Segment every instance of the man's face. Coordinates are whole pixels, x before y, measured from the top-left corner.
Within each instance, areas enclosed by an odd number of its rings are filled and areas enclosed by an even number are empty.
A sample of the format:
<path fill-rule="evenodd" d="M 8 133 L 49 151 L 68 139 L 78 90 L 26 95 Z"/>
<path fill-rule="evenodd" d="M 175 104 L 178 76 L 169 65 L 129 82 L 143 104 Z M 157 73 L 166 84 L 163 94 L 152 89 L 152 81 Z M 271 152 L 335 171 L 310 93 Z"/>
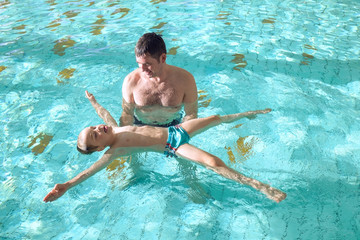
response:
<path fill-rule="evenodd" d="M 165 61 L 162 59 L 164 59 L 163 55 L 158 59 L 156 59 L 152 57 L 148 54 L 141 56 L 136 56 L 136 61 L 138 64 L 138 65 L 142 72 L 143 73 L 150 78 L 157 77 L 161 71 L 162 65 Z"/>

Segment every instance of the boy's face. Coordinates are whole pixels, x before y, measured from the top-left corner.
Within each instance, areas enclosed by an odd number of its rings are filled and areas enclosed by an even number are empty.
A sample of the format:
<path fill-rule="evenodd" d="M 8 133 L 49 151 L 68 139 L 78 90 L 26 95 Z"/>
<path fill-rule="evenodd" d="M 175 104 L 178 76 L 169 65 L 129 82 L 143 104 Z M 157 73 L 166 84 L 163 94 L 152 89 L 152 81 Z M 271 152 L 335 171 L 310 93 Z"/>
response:
<path fill-rule="evenodd" d="M 110 138 L 111 131 L 111 127 L 110 126 L 102 125 L 98 125 L 96 126 L 92 126 L 88 127 L 81 131 L 79 135 L 78 142 L 78 146 L 82 148 L 82 149 L 91 148 L 95 147 L 95 151 L 102 151 L 105 147 L 109 145 L 108 143 Z"/>

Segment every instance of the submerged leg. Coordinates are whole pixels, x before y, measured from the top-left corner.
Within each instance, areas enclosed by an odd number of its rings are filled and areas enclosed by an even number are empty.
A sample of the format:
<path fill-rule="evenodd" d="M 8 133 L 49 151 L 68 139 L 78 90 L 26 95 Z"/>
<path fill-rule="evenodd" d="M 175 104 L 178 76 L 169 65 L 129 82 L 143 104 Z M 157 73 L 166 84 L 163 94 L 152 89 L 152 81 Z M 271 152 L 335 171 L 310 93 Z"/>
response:
<path fill-rule="evenodd" d="M 261 192 L 266 195 L 270 199 L 275 201 L 278 203 L 286 198 L 286 194 L 278 189 L 274 188 L 255 179 L 245 176 L 231 168 L 227 167 L 225 163 L 219 158 L 192 145 L 188 144 L 185 144 L 180 146 L 176 152 L 176 155 L 189 160 L 199 163 L 212 170 L 220 175 L 224 177 L 242 184 L 247 185 Z"/>
<path fill-rule="evenodd" d="M 195 136 L 195 135 L 204 131 L 214 126 L 218 125 L 222 123 L 230 123 L 245 117 L 249 118 L 253 118 L 254 117 L 258 114 L 265 114 L 271 111 L 271 109 L 266 109 L 262 110 L 250 111 L 246 112 L 233 114 L 220 116 L 218 115 L 214 115 L 209 117 L 203 118 L 193 119 L 185 122 L 181 124 L 181 125 L 190 136 L 191 137 Z"/>

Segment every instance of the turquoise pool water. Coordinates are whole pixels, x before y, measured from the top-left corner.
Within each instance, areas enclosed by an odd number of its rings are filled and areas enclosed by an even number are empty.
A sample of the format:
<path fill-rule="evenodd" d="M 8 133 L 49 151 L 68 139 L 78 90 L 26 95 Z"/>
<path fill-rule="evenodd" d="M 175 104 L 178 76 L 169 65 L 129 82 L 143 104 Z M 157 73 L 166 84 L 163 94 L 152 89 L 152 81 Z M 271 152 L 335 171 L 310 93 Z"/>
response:
<path fill-rule="evenodd" d="M 354 0 L 302 1 L 177 1 L 171 0 L 127 1 L 55 0 L 41 1 L 0 0 L 0 104 L 1 112 L 0 239 L 258 239 L 357 239 L 360 234 L 359 178 L 360 166 L 360 3 Z M 199 115 L 224 114 L 271 107 L 273 112 L 250 121 L 246 120 L 213 128 L 193 139 L 192 143 L 221 157 L 225 162 L 244 174 L 270 184 L 287 192 L 288 198 L 279 204 L 273 203 L 254 190 L 221 178 L 200 166 L 167 158 L 155 153 L 143 154 L 137 159 L 120 159 L 109 167 L 70 191 L 56 202 L 46 204 L 41 201 L 55 183 L 64 182 L 92 164 L 101 155 L 83 156 L 76 151 L 75 144 L 78 133 L 83 127 L 102 123 L 84 96 L 84 90 L 89 90 L 118 119 L 121 113 L 121 85 L 124 77 L 136 67 L 133 49 L 138 38 L 144 33 L 150 31 L 162 33 L 169 52 L 168 63 L 184 68 L 193 73 L 198 84 L 200 104 Z"/>

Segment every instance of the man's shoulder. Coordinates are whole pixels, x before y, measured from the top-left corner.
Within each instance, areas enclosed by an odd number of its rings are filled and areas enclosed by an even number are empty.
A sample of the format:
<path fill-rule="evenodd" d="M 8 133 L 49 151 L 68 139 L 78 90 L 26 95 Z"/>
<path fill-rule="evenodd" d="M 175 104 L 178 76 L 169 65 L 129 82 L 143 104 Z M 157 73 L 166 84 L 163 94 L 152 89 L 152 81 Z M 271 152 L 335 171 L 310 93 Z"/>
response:
<path fill-rule="evenodd" d="M 139 69 L 137 69 L 131 72 L 126 76 L 124 80 L 124 84 L 131 85 L 136 84 L 137 82 L 140 78 L 140 73 Z"/>
<path fill-rule="evenodd" d="M 176 78 L 180 78 L 185 81 L 193 81 L 194 79 L 193 75 L 191 73 L 184 69 L 176 66 L 170 65 L 168 66 L 171 68 L 169 68 L 173 76 L 174 75 L 178 77 Z"/>
<path fill-rule="evenodd" d="M 125 79 L 133 80 L 136 79 L 140 78 L 141 70 L 138 68 L 134 70 L 127 75 Z"/>
<path fill-rule="evenodd" d="M 127 102 L 131 102 L 133 98 L 133 93 L 134 89 L 138 84 L 140 78 L 140 74 L 138 70 L 134 70 L 126 76 L 123 82 L 122 87 L 122 93 L 123 97 Z"/>
<path fill-rule="evenodd" d="M 178 73 L 186 74 L 190 74 L 191 76 L 191 73 L 184 69 L 180 67 L 172 65 L 168 65 L 170 70 L 170 71 Z"/>

